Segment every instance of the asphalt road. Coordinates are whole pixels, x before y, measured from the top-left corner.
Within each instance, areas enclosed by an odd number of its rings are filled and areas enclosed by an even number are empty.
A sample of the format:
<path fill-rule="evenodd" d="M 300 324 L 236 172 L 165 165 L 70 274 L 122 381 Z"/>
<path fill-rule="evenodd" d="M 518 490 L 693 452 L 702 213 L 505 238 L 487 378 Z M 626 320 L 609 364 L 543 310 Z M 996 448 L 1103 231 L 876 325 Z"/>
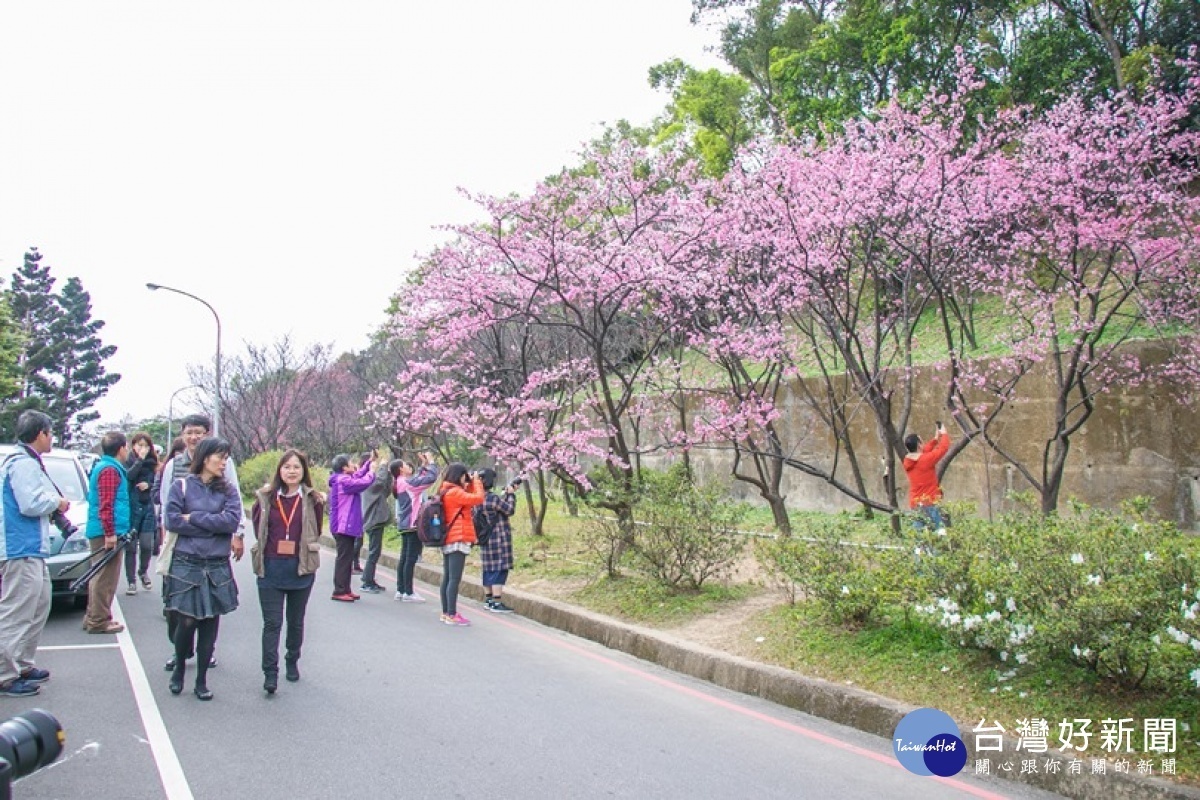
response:
<path fill-rule="evenodd" d="M 421 587 L 430 602 L 422 605 L 395 603 L 390 592 L 347 604 L 330 601 L 332 557 L 327 552 L 309 608 L 300 683 L 282 681 L 275 697 L 264 695 L 259 667 L 261 616 L 247 558 L 237 568 L 242 607 L 222 620 L 217 667 L 208 677 L 216 699 L 202 703 L 189 692 L 170 696 L 163 664 L 169 653 L 158 588 L 127 598 L 120 587 L 116 603 L 128 629 L 118 636 L 88 635 L 81 630 L 82 612 L 55 610 L 44 634 L 38 663 L 54 675 L 33 700 L 0 699 L 0 713 L 6 717 L 37 706 L 57 716 L 67 732 L 66 751 L 56 763 L 16 783 L 12 797 L 110 800 L 357 798 L 839 798 L 1046 797 L 1050 795 L 1006 782 L 977 780 L 965 773 L 950 781 L 912 776 L 896 763 L 888 741 L 673 673 L 512 615 L 493 615 L 467 600 L 459 608 L 476 624 L 458 629 L 439 624 L 436 587 Z"/>

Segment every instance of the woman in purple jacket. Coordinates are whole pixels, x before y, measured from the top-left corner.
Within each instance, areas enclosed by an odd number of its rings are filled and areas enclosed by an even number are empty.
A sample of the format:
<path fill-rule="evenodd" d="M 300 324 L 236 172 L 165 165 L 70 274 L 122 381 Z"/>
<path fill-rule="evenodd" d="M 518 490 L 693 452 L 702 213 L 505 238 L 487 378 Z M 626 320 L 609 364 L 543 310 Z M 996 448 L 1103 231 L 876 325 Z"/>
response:
<path fill-rule="evenodd" d="M 336 543 L 336 557 L 334 571 L 334 588 L 332 600 L 351 603 L 361 597 L 351 591 L 352 566 L 356 547 L 363 534 L 361 495 L 374 481 L 371 460 L 365 460 L 356 471 L 348 455 L 340 454 L 332 460 L 329 482 L 330 490 L 328 502 L 330 529 Z"/>
<path fill-rule="evenodd" d="M 187 658 L 194 651 L 197 656 L 197 673 L 194 692 L 200 700 L 211 700 L 213 696 L 206 683 L 206 676 L 217 637 L 220 616 L 238 608 L 238 592 L 229 557 L 235 551 L 232 540 L 242 517 L 241 499 L 235 487 L 223 477 L 231 445 L 225 440 L 210 436 L 197 445 L 188 476 L 171 481 L 165 513 L 166 528 L 178 536 L 164 584 L 167 612 L 176 616 L 175 638 L 175 666 L 168 686 L 172 694 L 182 693 Z M 240 545 L 235 552 L 240 557 Z"/>

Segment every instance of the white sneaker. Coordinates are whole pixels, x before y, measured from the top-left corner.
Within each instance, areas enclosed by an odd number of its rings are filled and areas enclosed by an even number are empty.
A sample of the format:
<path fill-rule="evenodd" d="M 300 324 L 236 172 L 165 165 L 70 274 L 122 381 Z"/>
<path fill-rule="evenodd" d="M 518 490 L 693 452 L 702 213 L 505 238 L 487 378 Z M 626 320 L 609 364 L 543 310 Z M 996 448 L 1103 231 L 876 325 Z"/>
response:
<path fill-rule="evenodd" d="M 401 602 L 414 603 L 425 603 L 426 601 L 424 597 L 419 594 L 414 593 L 412 594 L 406 595 L 401 598 Z"/>
<path fill-rule="evenodd" d="M 405 594 L 398 590 L 394 594 L 394 599 L 397 601 L 403 601 L 406 596 Z"/>

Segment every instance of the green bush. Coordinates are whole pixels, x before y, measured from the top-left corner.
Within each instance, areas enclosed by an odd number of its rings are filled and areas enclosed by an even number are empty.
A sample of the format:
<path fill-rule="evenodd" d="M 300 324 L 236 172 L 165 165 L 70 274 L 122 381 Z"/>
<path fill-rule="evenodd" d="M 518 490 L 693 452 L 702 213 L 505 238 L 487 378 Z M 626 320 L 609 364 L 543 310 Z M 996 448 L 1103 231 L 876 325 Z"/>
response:
<path fill-rule="evenodd" d="M 237 465 L 238 478 L 242 493 L 247 500 L 252 499 L 255 493 L 271 481 L 283 451 L 273 450 L 258 454 Z M 329 470 L 322 466 L 310 465 L 309 473 L 314 489 L 325 493 L 328 489 Z"/>
<path fill-rule="evenodd" d="M 1033 510 L 1008 516 L 995 525 L 979 522 L 954 530 L 950 545 L 927 559 L 931 572 L 961 576 L 955 581 L 939 580 L 918 611 L 932 617 L 962 645 L 987 650 L 1006 663 L 1026 664 L 1033 660 L 1070 662 L 1091 669 L 1098 677 L 1133 689 L 1146 683 L 1174 687 L 1186 685 L 1190 637 L 1184 633 L 1191 601 L 1186 594 L 1195 587 L 1195 541 L 1183 536 L 1171 524 L 1147 518 L 1144 505 L 1130 504 L 1117 514 L 1076 506 L 1072 514 L 1045 517 Z"/>
<path fill-rule="evenodd" d="M 635 507 L 635 516 L 641 523 L 635 534 L 634 556 L 650 576 L 666 587 L 699 591 L 709 579 L 726 577 L 745 548 L 745 538 L 735 529 L 745 514 L 742 506 L 723 500 L 724 492 L 712 487 L 698 487 L 692 483 L 680 465 L 662 474 L 655 474 L 647 481 L 642 495 Z"/>
<path fill-rule="evenodd" d="M 253 498 L 254 494 L 271 481 L 276 467 L 284 451 L 276 450 L 260 453 L 246 460 L 237 466 L 238 479 L 243 496 L 247 499 Z"/>
<path fill-rule="evenodd" d="M 723 500 L 724 492 L 713 487 L 699 487 L 693 484 L 680 464 L 665 472 L 643 471 L 639 485 L 630 493 L 602 474 L 597 474 L 587 500 L 590 507 L 601 511 L 624 507 L 630 515 L 625 519 L 601 512 L 582 527 L 582 538 L 591 562 L 609 578 L 619 577 L 624 567 L 637 569 L 658 584 L 672 591 L 698 592 L 710 580 L 727 576 L 745 548 L 744 536 L 735 530 L 744 513 L 743 506 Z"/>
<path fill-rule="evenodd" d="M 854 542 L 855 532 L 860 523 L 847 515 L 809 520 L 801 532 L 760 543 L 757 553 L 760 562 L 793 603 L 798 599 L 816 603 L 824 615 L 835 622 L 857 627 L 868 624 L 883 607 L 899 602 L 903 595 L 903 588 L 912 575 L 912 557 L 907 549 L 875 547 Z"/>

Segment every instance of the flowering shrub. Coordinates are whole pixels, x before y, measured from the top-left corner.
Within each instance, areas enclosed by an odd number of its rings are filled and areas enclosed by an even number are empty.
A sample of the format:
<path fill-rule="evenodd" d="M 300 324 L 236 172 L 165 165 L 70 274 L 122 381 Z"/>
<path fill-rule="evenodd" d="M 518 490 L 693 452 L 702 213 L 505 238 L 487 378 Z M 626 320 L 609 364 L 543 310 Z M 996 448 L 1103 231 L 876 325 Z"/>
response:
<path fill-rule="evenodd" d="M 1101 677 L 1131 688 L 1150 683 L 1179 686 L 1185 678 L 1188 647 L 1200 652 L 1200 642 L 1184 629 L 1200 609 L 1198 598 L 1179 595 L 1195 585 L 1193 544 L 1167 523 L 1150 519 L 1131 505 L 1116 514 L 1076 506 L 1074 515 L 1044 517 L 1034 512 L 1010 516 L 994 526 L 978 521 L 955 531 L 955 546 L 930 558 L 949 575 L 958 570 L 964 579 L 952 586 L 943 586 L 916 609 L 949 631 L 960 644 L 988 650 L 1004 662 L 1027 663 L 1032 659 L 1063 659 L 1088 668 Z M 1200 655 L 1194 654 L 1192 667 L 1200 667 Z"/>

